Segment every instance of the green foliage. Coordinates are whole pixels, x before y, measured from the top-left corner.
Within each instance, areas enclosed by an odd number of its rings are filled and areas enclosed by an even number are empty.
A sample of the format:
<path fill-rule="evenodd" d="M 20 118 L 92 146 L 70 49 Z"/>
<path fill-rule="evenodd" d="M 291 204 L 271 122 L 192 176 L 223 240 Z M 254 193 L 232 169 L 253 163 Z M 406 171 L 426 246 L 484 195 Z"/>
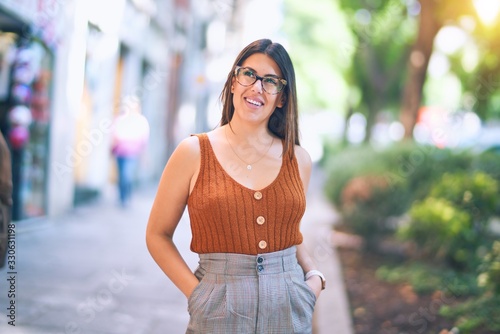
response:
<path fill-rule="evenodd" d="M 498 201 L 498 185 L 495 179 L 482 172 L 475 172 L 471 175 L 464 172 L 455 174 L 445 173 L 440 181 L 431 191 L 429 196 L 446 199 L 451 202 L 455 206 L 470 213 L 475 221 L 480 224 L 486 224 L 485 219 L 489 218 L 495 211 Z M 483 228 L 481 225 L 476 227 Z"/>
<path fill-rule="evenodd" d="M 425 198 L 433 184 L 440 178 L 445 171 L 459 171 L 469 168 L 471 159 L 469 155 L 464 153 L 454 153 L 448 150 L 441 150 L 434 148 L 405 142 L 394 145 L 386 149 L 379 151 L 370 146 L 366 145 L 350 148 L 343 151 L 338 151 L 330 148 L 326 151 L 328 155 L 322 163 L 328 175 L 325 191 L 328 197 L 342 213 L 345 221 L 353 230 L 369 239 L 391 231 L 386 225 L 387 218 L 401 215 L 409 208 L 414 200 Z"/>
<path fill-rule="evenodd" d="M 455 306 L 446 305 L 442 306 L 439 313 L 443 316 L 456 320 L 456 326 L 460 329 L 460 333 L 468 334 L 471 333 L 478 333 L 478 330 L 487 330 L 495 332 L 500 332 L 500 319 L 498 316 L 498 311 L 500 308 L 500 296 L 496 295 L 487 294 L 479 298 L 472 298 L 468 301 Z"/>
<path fill-rule="evenodd" d="M 377 278 L 393 284 L 409 283 L 412 287 L 414 291 L 420 294 L 428 294 L 438 290 L 453 298 L 476 296 L 480 294 L 480 290 L 476 283 L 476 277 L 474 274 L 457 272 L 448 268 L 433 266 L 427 263 L 421 262 L 409 262 L 404 264 L 394 265 L 384 265 L 378 268 L 376 272 Z"/>
<path fill-rule="evenodd" d="M 410 210 L 409 214 L 411 219 L 410 223 L 399 228 L 397 234 L 404 240 L 411 240 L 417 243 L 428 258 L 432 258 L 440 260 L 450 260 L 452 263 L 463 264 L 469 263 L 471 256 L 469 244 L 476 242 L 475 234 L 472 228 L 471 217 L 468 213 L 455 207 L 452 203 L 444 199 L 428 197 L 425 201 L 415 203 Z"/>
<path fill-rule="evenodd" d="M 342 213 L 345 223 L 356 233 L 366 237 L 369 245 L 372 239 L 389 232 L 385 222 L 388 217 L 403 213 L 408 207 L 408 195 L 404 182 L 398 179 L 392 179 L 385 175 L 391 161 L 369 146 L 360 146 L 331 155 L 325 160 L 324 165 L 328 175 L 328 179 L 325 189 L 327 195 Z"/>
<path fill-rule="evenodd" d="M 403 187 L 396 187 L 390 188 L 386 178 L 377 176 L 367 175 L 352 179 L 346 186 L 342 194 L 342 210 L 344 219 L 355 233 L 364 237 L 369 248 L 377 243 L 377 238 L 386 234 L 392 233 L 392 229 L 387 222 L 387 217 L 402 214 L 406 209 L 404 196 L 408 196 Z"/>
<path fill-rule="evenodd" d="M 406 170 L 410 189 L 414 195 L 414 200 L 420 200 L 426 197 L 433 185 L 441 178 L 444 173 L 460 172 L 470 169 L 471 157 L 467 152 L 455 152 L 445 149 L 438 149 L 434 147 L 424 146 L 417 146 L 408 156 L 404 157 L 405 164 L 401 166 Z"/>
<path fill-rule="evenodd" d="M 348 73 L 350 82 L 363 98 L 356 101 L 351 101 L 352 106 L 367 115 L 368 134 L 376 115 L 381 110 L 387 110 L 395 113 L 399 112 L 399 107 L 402 91 L 401 83 L 405 76 L 410 47 L 413 42 L 417 29 L 416 20 L 412 17 L 407 15 L 407 9 L 405 4 L 398 0 L 372 1 L 356 1 L 340 0 L 340 5 L 347 15 L 347 24 L 353 33 L 355 42 L 350 46 L 346 45 L 347 50 L 352 51 L 352 65 Z"/>
<path fill-rule="evenodd" d="M 415 202 L 409 211 L 410 219 L 409 224 L 400 227 L 397 233 L 403 240 L 412 240 L 420 247 L 424 254 L 430 258 L 449 261 L 452 265 L 462 268 L 473 268 L 477 263 L 477 249 L 488 240 L 487 221 L 494 212 L 498 198 L 498 187 L 495 180 L 481 172 L 475 172 L 471 174 L 460 172 L 453 174 L 445 173 L 439 182 L 431 189 L 430 194 L 424 201 Z"/>
<path fill-rule="evenodd" d="M 472 32 L 473 39 L 478 50 L 479 55 L 478 63 L 472 72 L 460 73 L 462 66 L 454 66 L 454 71 L 459 73 L 459 76 L 464 87 L 464 91 L 472 95 L 476 98 L 476 102 L 474 106 L 475 111 L 481 119 L 498 119 L 500 116 L 500 85 L 498 79 L 500 75 L 500 43 L 499 39 L 500 25 L 500 20 L 496 20 L 495 26 L 486 27 L 480 23 Z M 466 50 L 470 50 L 470 45 L 464 46 L 464 54 L 466 54 Z M 467 58 L 464 55 L 462 59 Z"/>
<path fill-rule="evenodd" d="M 497 185 L 500 185 L 500 154 L 491 152 L 485 152 L 473 158 L 472 165 L 473 170 L 481 171 L 487 174 L 496 180 Z M 498 203 L 495 211 L 496 215 L 500 215 L 500 203 Z"/>
<path fill-rule="evenodd" d="M 495 241 L 492 246 L 491 251 L 484 257 L 482 262 L 479 268 L 480 274 L 478 277 L 478 282 L 479 286 L 483 287 L 488 288 L 493 291 L 496 295 L 500 296 L 500 241 Z"/>
<path fill-rule="evenodd" d="M 348 149 L 333 155 L 329 155 L 325 160 L 325 168 L 328 175 L 328 180 L 325 189 L 327 195 L 337 207 L 342 208 L 341 197 L 342 191 L 348 182 L 355 177 L 370 174 L 382 174 L 387 168 L 386 164 L 378 153 L 369 146 L 360 146 Z"/>
<path fill-rule="evenodd" d="M 472 164 L 473 169 L 486 173 L 495 179 L 496 179 L 497 183 L 500 183 L 500 154 L 492 152 L 485 152 L 478 155 L 473 159 Z"/>
<path fill-rule="evenodd" d="M 456 152 L 407 143 L 392 146 L 381 151 L 369 146 L 362 146 L 341 150 L 332 146 L 327 147 L 327 155 L 321 163 L 328 175 L 325 190 L 331 201 L 339 208 L 347 225 L 363 236 L 369 245 L 377 235 L 391 232 L 386 223 L 387 218 L 408 211 L 410 222 L 397 228 L 396 234 L 404 240 L 414 241 L 423 256 L 419 261 L 380 266 L 376 274 L 378 278 L 396 284 L 409 283 L 418 294 L 429 294 L 439 291 L 451 302 L 441 308 L 441 314 L 454 320 L 461 333 L 476 333 L 484 331 L 500 331 L 499 322 L 495 322 L 500 304 L 499 292 L 500 278 L 500 242 L 497 241 L 485 257 L 484 253 L 492 241 L 485 224 L 493 214 L 498 213 L 499 192 L 498 185 L 500 162 L 499 156 L 491 153 L 474 156 L 469 152 Z"/>
<path fill-rule="evenodd" d="M 383 150 L 379 151 L 368 145 L 349 148 L 339 152 L 327 150 L 323 165 L 328 175 L 328 181 L 325 189 L 328 196 L 337 206 L 341 208 L 341 192 L 349 180 L 355 177 L 365 175 L 380 175 L 386 178 L 391 188 L 407 187 L 407 191 L 411 194 L 412 199 L 423 199 L 428 193 L 432 185 L 446 172 L 464 171 L 470 169 L 471 155 L 465 152 L 459 153 L 427 146 L 418 145 L 414 143 L 403 142 L 391 146 Z"/>
<path fill-rule="evenodd" d="M 293 61 L 297 79 L 297 90 L 299 94 L 299 110 L 308 111 L 322 109 L 336 110 L 342 112 L 346 110 L 346 101 L 349 94 L 345 78 L 345 71 L 351 66 L 352 54 L 346 51 L 346 45 L 352 46 L 354 42 L 352 34 L 346 23 L 345 16 L 338 7 L 337 3 L 332 1 L 313 1 L 305 2 L 301 0 L 285 0 L 284 5 L 285 15 L 284 30 L 290 45 L 290 54 Z"/>

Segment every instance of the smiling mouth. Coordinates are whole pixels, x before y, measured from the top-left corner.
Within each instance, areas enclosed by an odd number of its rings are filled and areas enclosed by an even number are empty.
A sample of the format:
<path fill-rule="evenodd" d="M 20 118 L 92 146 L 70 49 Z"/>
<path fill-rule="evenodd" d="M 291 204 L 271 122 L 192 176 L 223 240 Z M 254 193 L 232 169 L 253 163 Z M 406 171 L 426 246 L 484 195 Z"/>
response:
<path fill-rule="evenodd" d="M 263 103 L 258 101 L 253 100 L 248 98 L 245 98 L 246 101 L 253 105 L 258 106 L 259 106 L 259 107 L 263 105 Z"/>

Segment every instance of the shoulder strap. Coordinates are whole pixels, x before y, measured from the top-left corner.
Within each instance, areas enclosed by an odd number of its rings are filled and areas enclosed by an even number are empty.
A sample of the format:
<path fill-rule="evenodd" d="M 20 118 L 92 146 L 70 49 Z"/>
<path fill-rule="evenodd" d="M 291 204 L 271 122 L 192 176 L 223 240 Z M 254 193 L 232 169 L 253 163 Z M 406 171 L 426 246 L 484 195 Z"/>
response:
<path fill-rule="evenodd" d="M 200 170 L 204 169 L 204 167 L 207 162 L 209 158 L 210 151 L 208 146 L 209 144 L 208 139 L 209 141 L 207 134 L 205 133 L 201 133 L 197 134 L 193 134 L 190 136 L 194 136 L 198 137 L 200 146 Z"/>

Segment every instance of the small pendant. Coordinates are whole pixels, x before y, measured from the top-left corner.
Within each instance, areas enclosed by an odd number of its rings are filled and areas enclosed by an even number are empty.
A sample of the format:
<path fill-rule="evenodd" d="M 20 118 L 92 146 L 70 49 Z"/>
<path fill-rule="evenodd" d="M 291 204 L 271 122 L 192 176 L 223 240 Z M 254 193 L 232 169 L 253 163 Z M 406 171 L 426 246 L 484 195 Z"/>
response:
<path fill-rule="evenodd" d="M 247 169 L 250 170 L 252 169 L 252 166 L 251 165 L 247 165 Z"/>

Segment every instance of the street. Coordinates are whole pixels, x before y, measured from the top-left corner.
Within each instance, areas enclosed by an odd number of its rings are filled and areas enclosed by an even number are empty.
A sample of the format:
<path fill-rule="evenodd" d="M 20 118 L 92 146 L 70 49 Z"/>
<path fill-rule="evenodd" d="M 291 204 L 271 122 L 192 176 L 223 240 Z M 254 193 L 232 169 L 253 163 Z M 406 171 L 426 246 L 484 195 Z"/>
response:
<path fill-rule="evenodd" d="M 24 221 L 17 224 L 15 238 L 15 275 L 8 274 L 12 271 L 4 267 L 0 272 L 3 282 L 1 286 L 0 306 L 4 314 L 0 327 L 1 333 L 46 334 L 78 333 L 101 334 L 131 333 L 135 334 L 184 333 L 188 319 L 186 299 L 165 276 L 148 253 L 145 242 L 145 228 L 155 192 L 155 185 L 136 190 L 131 207 L 124 209 L 118 205 L 114 188 L 109 190 L 99 201 L 79 207 L 62 217 L 50 220 L 45 218 L 34 221 Z M 320 248 L 313 235 L 311 248 L 319 267 L 328 277 L 328 286 L 317 303 L 315 318 L 315 333 L 349 333 L 350 322 L 343 287 L 337 262 L 335 253 L 324 247 Z M 321 195 L 314 189 L 307 194 L 309 208 L 303 221 L 304 234 L 308 239 L 309 231 L 319 231 L 308 222 L 324 224 L 331 218 L 320 202 Z M 185 213 L 173 238 L 189 265 L 194 270 L 197 264 L 197 255 L 189 251 L 190 234 L 189 222 Z M 6 281 L 14 275 L 15 298 L 9 298 L 10 283 Z M 319 189 L 319 181 L 312 180 L 310 188 Z M 317 314 L 328 314 L 319 319 Z M 15 327 L 8 324 L 14 320 Z"/>

